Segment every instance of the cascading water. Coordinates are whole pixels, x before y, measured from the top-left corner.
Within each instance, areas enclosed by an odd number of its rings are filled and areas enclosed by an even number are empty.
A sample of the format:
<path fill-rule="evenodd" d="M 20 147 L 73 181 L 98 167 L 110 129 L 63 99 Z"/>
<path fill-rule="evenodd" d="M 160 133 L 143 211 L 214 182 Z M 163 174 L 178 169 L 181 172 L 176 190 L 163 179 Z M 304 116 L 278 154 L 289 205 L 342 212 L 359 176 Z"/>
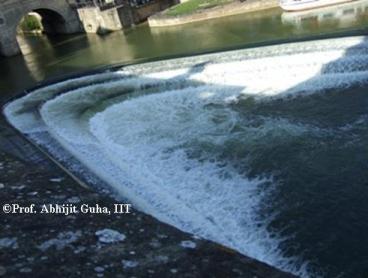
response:
<path fill-rule="evenodd" d="M 364 152 L 368 151 L 363 141 L 368 135 L 366 124 L 368 97 L 360 91 L 368 84 L 368 44 L 365 37 L 351 37 L 249 49 L 129 66 L 118 71 L 73 79 L 39 89 L 8 104 L 5 109 L 6 116 L 14 126 L 59 157 L 60 148 L 52 150 L 55 141 L 93 172 L 132 202 L 135 207 L 185 231 L 210 239 L 235 249 L 242 253 L 304 277 L 347 275 L 354 272 L 359 277 L 361 268 L 348 269 L 347 265 L 330 262 L 328 245 L 337 243 L 343 236 L 337 232 L 335 241 L 317 230 L 326 228 L 323 223 L 335 215 L 337 190 L 344 193 L 346 181 L 353 183 L 355 190 L 361 191 L 368 177 L 364 170 Z M 340 201 L 347 206 L 353 206 L 356 196 L 349 196 L 351 205 L 344 195 Z M 343 170 L 345 181 L 336 177 Z M 360 225 L 361 232 L 368 228 Z M 353 108 L 350 112 L 344 104 Z M 332 200 L 322 198 L 330 196 Z"/>

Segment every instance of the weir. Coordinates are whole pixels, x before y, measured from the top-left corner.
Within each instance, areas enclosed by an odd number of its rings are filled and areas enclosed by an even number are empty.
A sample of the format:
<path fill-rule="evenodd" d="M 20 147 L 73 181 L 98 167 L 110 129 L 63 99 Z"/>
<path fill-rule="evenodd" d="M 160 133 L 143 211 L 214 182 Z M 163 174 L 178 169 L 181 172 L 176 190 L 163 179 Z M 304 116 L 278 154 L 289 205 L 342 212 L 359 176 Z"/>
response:
<path fill-rule="evenodd" d="M 350 139 L 340 132 L 347 128 L 360 129 L 366 120 L 366 112 L 346 118 L 340 118 L 327 109 L 328 118 L 310 109 L 297 109 L 304 106 L 325 110 L 324 99 L 344 96 L 347 89 L 368 85 L 367 41 L 365 37 L 351 37 L 280 45 L 212 54 L 125 67 L 118 71 L 76 78 L 39 89 L 7 105 L 4 112 L 11 123 L 35 142 L 47 149 L 57 157 L 63 156 L 59 149 L 53 149 L 55 141 L 84 165 L 143 211 L 182 230 L 222 244 L 254 258 L 303 277 L 313 277 L 323 266 L 315 265 L 295 249 L 295 253 L 285 252 L 282 243 L 288 241 L 292 244 L 303 244 L 293 242 L 293 233 L 300 234 L 307 221 L 295 226 L 291 232 L 278 232 L 273 223 L 283 222 L 298 204 L 288 199 L 275 201 L 273 197 L 281 191 L 300 183 L 294 190 L 303 190 L 303 171 L 311 171 L 310 177 L 318 177 L 318 169 L 311 167 L 319 162 L 315 154 L 329 144 L 349 148 Z M 295 165 L 306 166 L 294 175 Z M 323 190 L 320 186 L 314 189 L 319 195 Z"/>

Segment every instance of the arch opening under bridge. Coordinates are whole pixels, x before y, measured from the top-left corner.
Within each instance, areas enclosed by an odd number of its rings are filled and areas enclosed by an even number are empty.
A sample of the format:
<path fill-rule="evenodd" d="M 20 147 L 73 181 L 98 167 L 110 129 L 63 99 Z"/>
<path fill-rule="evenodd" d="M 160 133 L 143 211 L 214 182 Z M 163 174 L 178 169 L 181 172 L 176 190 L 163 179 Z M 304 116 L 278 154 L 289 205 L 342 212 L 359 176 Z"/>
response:
<path fill-rule="evenodd" d="M 23 17 L 31 13 L 39 16 L 43 32 L 49 34 L 67 34 L 81 32 L 82 30 L 77 12 L 71 8 L 67 1 L 53 0 L 39 0 L 27 1 L 26 4 L 20 3 L 18 1 L 14 0 L 6 2 L 7 4 L 0 4 L 0 55 L 5 56 L 12 56 L 20 53 L 21 51 L 17 38 L 18 28 Z"/>

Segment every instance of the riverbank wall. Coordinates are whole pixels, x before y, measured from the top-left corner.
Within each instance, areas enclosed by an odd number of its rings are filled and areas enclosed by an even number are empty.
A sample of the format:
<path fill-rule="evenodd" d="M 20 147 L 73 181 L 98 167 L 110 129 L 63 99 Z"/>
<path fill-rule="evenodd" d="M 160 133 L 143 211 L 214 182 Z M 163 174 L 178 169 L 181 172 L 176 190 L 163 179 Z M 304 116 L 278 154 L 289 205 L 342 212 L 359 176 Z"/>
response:
<path fill-rule="evenodd" d="M 150 27 L 162 27 L 179 25 L 194 22 L 206 20 L 214 18 L 223 17 L 238 14 L 263 10 L 272 8 L 280 6 L 278 0 L 249 0 L 244 2 L 237 1 L 225 5 L 217 6 L 212 8 L 200 10 L 190 14 L 177 16 L 171 16 L 167 15 L 164 11 L 148 18 L 148 23 Z"/>

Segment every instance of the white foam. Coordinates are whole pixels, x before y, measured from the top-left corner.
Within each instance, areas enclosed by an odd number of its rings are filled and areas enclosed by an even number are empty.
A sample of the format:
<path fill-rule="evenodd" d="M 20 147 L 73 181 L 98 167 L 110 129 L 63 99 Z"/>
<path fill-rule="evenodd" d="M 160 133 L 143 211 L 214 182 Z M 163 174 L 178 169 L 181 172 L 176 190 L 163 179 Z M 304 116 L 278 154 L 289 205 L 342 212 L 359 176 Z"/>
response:
<path fill-rule="evenodd" d="M 248 255 L 304 277 L 309 277 L 308 263 L 296 264 L 297 258 L 285 258 L 278 248 L 282 238 L 269 234 L 266 227 L 272 218 L 262 219 L 257 213 L 270 191 L 260 187 L 264 179 L 250 179 L 246 177 L 246 169 L 240 171 L 219 155 L 230 142 L 240 142 L 249 149 L 260 141 L 269 142 L 302 136 L 307 133 L 320 131 L 316 128 L 296 123 L 292 123 L 285 119 L 260 117 L 256 126 L 243 115 L 239 115 L 231 106 L 241 98 L 252 97 L 266 102 L 269 98 L 312 94 L 335 88 L 343 88 L 367 82 L 368 47 L 364 37 L 357 37 L 322 41 L 309 42 L 214 54 L 128 67 L 119 73 L 120 77 L 112 79 L 113 73 L 69 81 L 47 87 L 13 102 L 5 108 L 5 112 L 11 122 L 22 131 L 37 135 L 40 130 L 46 130 L 85 165 L 115 188 L 138 208 L 185 231 L 219 242 Z M 38 108 L 45 102 L 39 114 Z"/>
<path fill-rule="evenodd" d="M 210 103 L 225 104 L 229 92 L 212 90 L 212 97 L 201 98 L 203 87 L 182 91 L 168 92 L 136 98 L 115 105 L 96 115 L 91 121 L 91 130 L 108 156 L 135 186 L 135 190 L 148 193 L 149 203 L 155 198 L 159 198 L 167 211 L 165 221 L 181 228 L 231 247 L 260 260 L 286 267 L 288 260 L 280 255 L 276 248 L 275 240 L 270 238 L 265 229 L 268 219 L 257 219 L 256 212 L 263 195 L 258 191 L 258 187 L 264 180 L 249 180 L 229 165 L 220 165 L 223 161 L 218 161 L 215 153 L 210 152 L 202 156 L 200 161 L 188 158 L 188 151 L 203 144 L 211 145 L 212 149 L 220 148 L 233 140 L 246 140 L 249 145 L 263 136 L 274 135 L 276 131 L 283 136 L 298 136 L 307 130 L 302 126 L 296 126 L 283 120 L 266 119 L 263 126 L 256 128 L 249 126 L 235 112 L 228 108 L 206 109 L 206 105 Z M 169 214 L 174 214 L 181 219 L 186 219 L 188 213 L 182 209 L 186 206 L 191 210 L 190 218 L 183 227 Z M 239 133 L 232 133 L 234 125 L 239 125 L 243 130 Z"/>
<path fill-rule="evenodd" d="M 83 87 L 87 85 L 91 86 L 92 84 L 111 81 L 119 78 L 123 78 L 124 74 L 118 71 L 116 72 L 99 74 L 78 78 L 72 79 L 37 89 L 31 93 L 13 101 L 5 106 L 4 112 L 13 125 L 23 132 L 30 133 L 43 131 L 44 126 L 42 125 L 42 121 L 39 116 L 37 108 L 43 104 L 46 101 L 53 98 L 59 94 L 69 91 L 74 88 Z"/>

